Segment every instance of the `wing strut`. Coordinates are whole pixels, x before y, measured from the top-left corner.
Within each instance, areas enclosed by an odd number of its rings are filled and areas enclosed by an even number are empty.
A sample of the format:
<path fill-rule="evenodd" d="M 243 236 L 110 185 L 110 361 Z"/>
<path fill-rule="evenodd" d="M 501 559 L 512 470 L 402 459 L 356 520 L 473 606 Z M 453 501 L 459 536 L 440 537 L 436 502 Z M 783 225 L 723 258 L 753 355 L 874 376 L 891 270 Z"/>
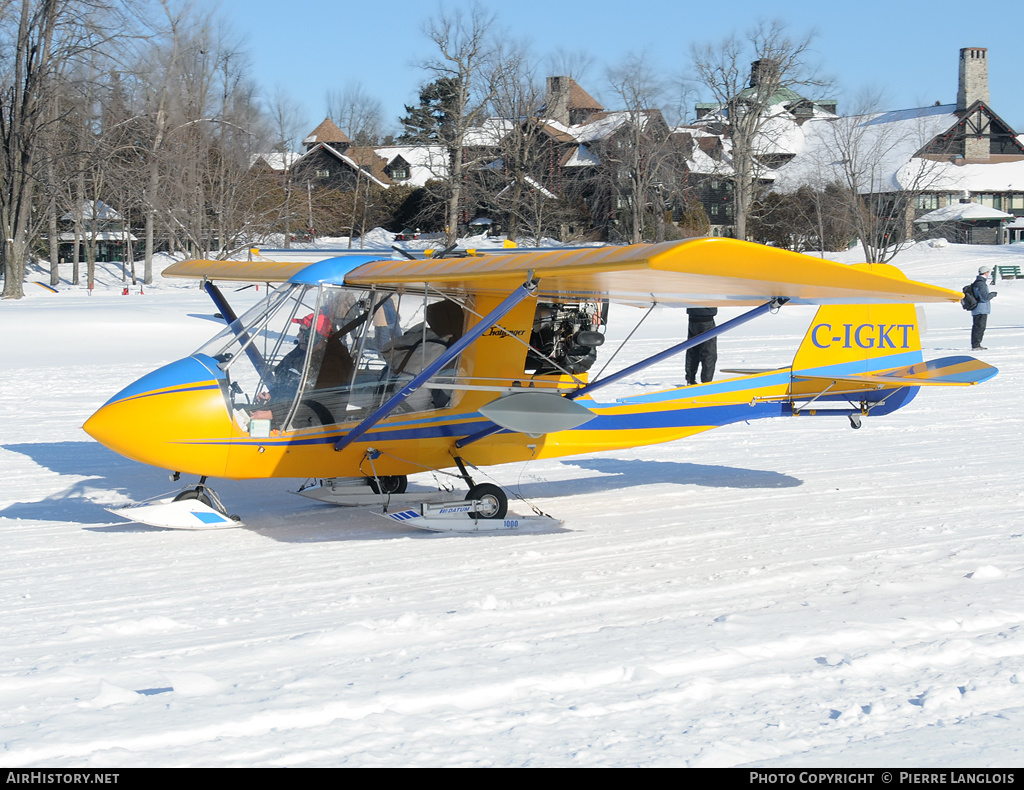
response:
<path fill-rule="evenodd" d="M 237 320 L 236 314 L 219 288 L 211 280 L 204 280 L 203 286 L 228 325 L 232 326 Z M 259 351 L 252 342 L 248 332 L 240 326 L 235 328 L 235 332 L 239 339 L 240 343 L 256 369 L 264 377 L 267 367 L 266 363 Z"/>
<path fill-rule="evenodd" d="M 339 439 L 334 446 L 336 451 L 342 450 L 387 416 L 407 398 L 499 321 L 518 304 L 536 291 L 537 283 L 530 271 L 527 282 L 520 286 L 441 355 L 410 381 L 361 423 Z"/>
<path fill-rule="evenodd" d="M 670 357 L 685 351 L 760 316 L 767 312 L 776 310 L 789 300 L 784 297 L 777 297 L 739 316 L 709 330 L 615 373 L 611 374 L 565 396 L 574 400 Z"/>
<path fill-rule="evenodd" d="M 574 400 L 670 357 L 676 355 L 762 315 L 767 312 L 777 309 L 789 300 L 784 297 L 774 297 L 769 301 L 708 331 L 687 340 L 624 369 L 593 382 L 564 396 L 569 399 Z M 501 426 L 493 425 L 456 442 L 454 447 L 461 448 L 504 430 Z"/>
<path fill-rule="evenodd" d="M 237 319 L 237 316 L 218 287 L 211 281 L 205 279 L 203 286 L 219 311 L 222 315 L 225 322 L 230 325 Z"/>

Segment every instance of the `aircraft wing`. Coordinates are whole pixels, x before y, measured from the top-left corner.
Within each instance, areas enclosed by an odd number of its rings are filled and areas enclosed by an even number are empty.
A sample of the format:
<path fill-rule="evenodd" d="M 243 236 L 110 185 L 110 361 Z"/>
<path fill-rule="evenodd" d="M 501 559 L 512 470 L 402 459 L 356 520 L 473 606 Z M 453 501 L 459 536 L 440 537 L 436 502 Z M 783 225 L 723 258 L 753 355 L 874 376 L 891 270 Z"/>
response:
<path fill-rule="evenodd" d="M 344 277 L 347 285 L 417 290 L 428 284 L 439 291 L 452 294 L 492 293 L 505 295 L 525 281 L 530 271 L 539 280 L 538 297 L 556 299 L 606 298 L 628 304 L 727 306 L 758 305 L 773 297 L 787 297 L 792 304 L 955 302 L 962 298 L 962 293 L 907 279 L 897 268 L 883 264 L 845 265 L 763 245 L 723 238 L 703 238 L 675 242 L 509 254 L 492 254 L 459 258 L 412 260 L 378 260 L 355 267 Z"/>
<path fill-rule="evenodd" d="M 185 260 L 173 264 L 164 269 L 162 273 L 163 277 L 251 283 L 282 283 L 287 281 L 298 272 L 309 266 L 311 262 L 241 261 L 211 260 Z"/>

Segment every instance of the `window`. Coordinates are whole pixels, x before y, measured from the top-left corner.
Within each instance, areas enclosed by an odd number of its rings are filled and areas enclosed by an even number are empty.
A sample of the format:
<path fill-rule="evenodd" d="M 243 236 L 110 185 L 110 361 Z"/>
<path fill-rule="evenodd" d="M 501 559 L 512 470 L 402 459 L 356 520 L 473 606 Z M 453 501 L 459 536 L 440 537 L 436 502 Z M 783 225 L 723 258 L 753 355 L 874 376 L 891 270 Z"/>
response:
<path fill-rule="evenodd" d="M 916 200 L 916 209 L 924 211 L 930 211 L 939 208 L 939 196 L 935 194 L 925 194 L 917 196 Z"/>
<path fill-rule="evenodd" d="M 391 179 L 397 181 L 405 180 L 409 178 L 408 167 L 397 165 L 392 168 L 390 174 Z"/>
<path fill-rule="evenodd" d="M 1008 209 L 1024 209 L 1024 193 L 1012 193 L 1007 198 L 1009 204 Z"/>
<path fill-rule="evenodd" d="M 328 179 L 330 175 L 330 171 L 327 169 L 318 169 L 316 172 L 316 176 L 321 179 L 324 180 Z"/>

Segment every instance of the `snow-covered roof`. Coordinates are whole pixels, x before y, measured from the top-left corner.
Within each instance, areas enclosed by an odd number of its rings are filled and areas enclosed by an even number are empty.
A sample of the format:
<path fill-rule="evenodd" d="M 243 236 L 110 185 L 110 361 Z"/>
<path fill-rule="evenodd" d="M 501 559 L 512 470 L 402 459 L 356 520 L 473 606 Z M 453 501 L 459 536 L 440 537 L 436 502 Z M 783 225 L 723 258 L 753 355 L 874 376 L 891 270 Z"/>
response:
<path fill-rule="evenodd" d="M 478 126 L 468 129 L 464 138 L 464 144 L 468 147 L 493 147 L 499 145 L 501 141 L 511 130 L 515 124 L 512 120 L 501 118 L 488 118 Z"/>
<path fill-rule="evenodd" d="M 858 171 L 858 185 L 861 193 L 894 191 L 902 189 L 931 192 L 991 192 L 1024 191 L 1024 161 L 1000 161 L 959 164 L 953 161 L 914 157 L 930 140 L 948 130 L 960 121 L 955 105 L 938 105 L 855 117 L 809 121 L 800 128 L 804 131 L 803 149 L 792 162 L 780 168 L 778 184 L 785 189 L 794 189 L 804 183 L 813 183 L 825 175 L 827 180 L 841 176 L 843 158 L 854 161 Z"/>
<path fill-rule="evenodd" d="M 927 213 L 915 220 L 915 223 L 939 223 L 951 221 L 992 220 L 1012 219 L 1014 215 L 977 203 L 971 202 L 969 203 L 954 203 Z"/>
<path fill-rule="evenodd" d="M 82 201 L 80 214 L 82 220 L 93 220 L 95 211 L 95 217 L 102 221 L 122 220 L 122 215 L 115 209 L 101 200 L 93 201 Z M 61 217 L 61 221 L 73 221 L 77 219 L 73 212 L 68 212 Z"/>
<path fill-rule="evenodd" d="M 1024 192 L 1024 161 L 979 163 L 959 165 L 946 161 L 942 162 L 920 159 L 914 159 L 898 171 L 897 176 L 900 183 L 907 185 L 914 183 L 915 174 L 919 169 L 928 180 L 930 186 L 924 191 L 940 191 L 957 192 L 966 190 L 972 193 L 1017 191 Z"/>
<path fill-rule="evenodd" d="M 811 100 L 804 97 L 787 87 L 781 85 L 771 96 L 766 103 L 767 113 L 772 116 L 782 116 L 793 122 L 799 119 L 835 117 L 835 101 L 827 99 Z M 728 105 L 718 102 L 703 102 L 696 104 L 696 109 L 708 110 L 697 123 L 728 122 Z M 746 88 L 739 94 L 744 97 L 752 97 L 757 93 L 757 88 Z"/>
<path fill-rule="evenodd" d="M 596 166 L 600 164 L 600 159 L 585 145 L 578 145 L 562 165 L 566 167 L 577 167 Z"/>
<path fill-rule="evenodd" d="M 544 118 L 538 122 L 542 129 L 554 138 L 563 141 L 573 141 L 577 139 L 572 132 L 570 127 L 556 120 L 548 118 Z"/>
<path fill-rule="evenodd" d="M 907 188 L 937 190 L 958 189 L 959 179 L 950 179 L 942 174 L 946 167 L 964 168 L 933 160 L 913 158 L 929 141 L 958 122 L 954 104 L 856 116 L 815 118 L 795 127 L 797 132 L 784 143 L 796 157 L 778 170 L 777 187 L 789 191 L 805 184 L 843 180 L 844 164 L 855 171 L 859 190 L 863 193 L 883 193 Z M 995 165 L 982 165 L 989 169 Z"/>
<path fill-rule="evenodd" d="M 261 161 L 265 162 L 273 171 L 279 172 L 291 167 L 303 154 L 296 152 L 279 153 L 277 152 L 271 152 L 267 153 L 260 153 L 252 155 L 250 159 L 250 167 Z"/>
<path fill-rule="evenodd" d="M 419 187 L 423 187 L 429 180 L 446 178 L 448 173 L 448 152 L 443 146 L 431 145 L 433 146 L 384 146 L 375 148 L 376 153 L 384 159 L 389 166 L 400 157 L 410 166 L 409 178 L 398 183 Z"/>
<path fill-rule="evenodd" d="M 653 110 L 644 110 L 637 113 L 626 111 L 620 111 L 604 113 L 594 120 L 569 127 L 568 131 L 577 141 L 584 143 L 604 140 L 610 137 L 626 125 L 638 118 L 642 128 L 649 120 Z"/>
<path fill-rule="evenodd" d="M 735 171 L 731 163 L 731 158 L 727 156 L 720 162 L 709 155 L 698 146 L 694 146 L 687 165 L 690 172 L 694 174 L 728 176 L 733 175 Z M 725 147 L 728 155 L 729 147 Z"/>

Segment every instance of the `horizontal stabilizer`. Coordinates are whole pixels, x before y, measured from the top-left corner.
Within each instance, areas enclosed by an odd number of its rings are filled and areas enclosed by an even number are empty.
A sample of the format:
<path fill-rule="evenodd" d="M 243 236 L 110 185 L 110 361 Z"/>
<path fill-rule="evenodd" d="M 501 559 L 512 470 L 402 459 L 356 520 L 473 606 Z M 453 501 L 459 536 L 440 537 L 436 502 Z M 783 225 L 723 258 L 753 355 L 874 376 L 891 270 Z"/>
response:
<path fill-rule="evenodd" d="M 793 381 L 819 381 L 840 382 L 859 385 L 874 384 L 881 388 L 889 388 L 901 386 L 967 386 L 984 382 L 997 374 L 999 369 L 966 355 L 932 360 L 880 373 L 858 374 L 843 376 L 822 376 L 794 374 Z"/>

